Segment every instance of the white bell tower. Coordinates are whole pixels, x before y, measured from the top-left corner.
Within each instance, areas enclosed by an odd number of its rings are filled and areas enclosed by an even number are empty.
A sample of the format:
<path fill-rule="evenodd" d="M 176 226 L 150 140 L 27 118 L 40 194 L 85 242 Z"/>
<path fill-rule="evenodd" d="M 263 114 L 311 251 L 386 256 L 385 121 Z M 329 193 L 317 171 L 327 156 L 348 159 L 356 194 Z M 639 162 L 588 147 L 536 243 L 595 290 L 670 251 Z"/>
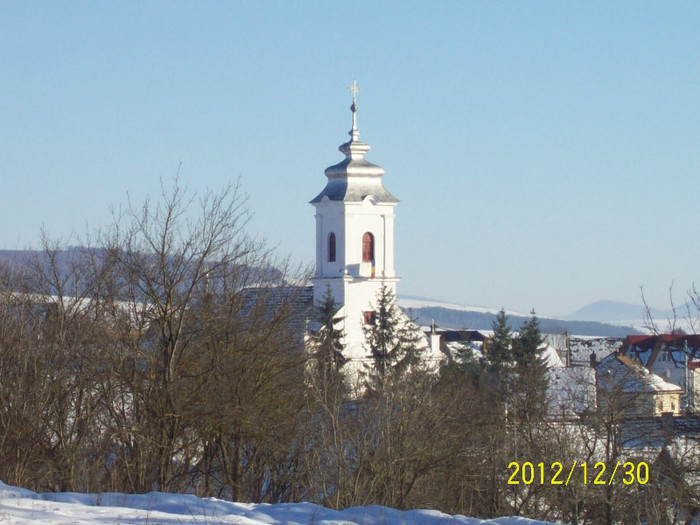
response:
<path fill-rule="evenodd" d="M 370 146 L 360 141 L 356 115 L 357 111 L 356 96 L 359 89 L 354 81 L 350 89 L 353 96 L 350 140 L 339 147 L 346 159 L 324 170 L 328 181 L 324 189 L 310 203 L 316 208 L 316 264 L 313 285 L 315 303 L 321 302 L 329 285 L 337 304 L 342 306 L 340 314 L 344 319 L 344 354 L 352 360 L 367 359 L 363 327 L 372 314 L 378 293 L 384 285 L 395 294 L 398 281 L 394 267 L 394 209 L 398 200 L 385 189 L 382 183 L 384 169 L 367 161 L 364 157 Z"/>

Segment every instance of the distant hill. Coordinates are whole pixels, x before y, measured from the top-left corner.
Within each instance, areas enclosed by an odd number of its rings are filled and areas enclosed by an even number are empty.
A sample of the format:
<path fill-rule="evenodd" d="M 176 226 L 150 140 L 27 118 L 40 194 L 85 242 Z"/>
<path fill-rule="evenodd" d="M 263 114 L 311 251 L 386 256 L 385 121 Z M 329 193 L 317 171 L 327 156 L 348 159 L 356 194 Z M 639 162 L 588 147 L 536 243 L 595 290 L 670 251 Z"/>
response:
<path fill-rule="evenodd" d="M 69 290 L 76 276 L 73 268 L 83 263 L 90 264 L 91 257 L 99 258 L 105 256 L 106 252 L 101 248 L 69 247 L 51 254 L 51 260 L 59 278 Z M 47 271 L 50 264 L 47 252 L 40 250 L 0 250 L 0 263 L 10 267 L 30 269 L 42 268 Z M 280 282 L 283 276 L 282 272 L 277 268 L 271 266 L 267 267 L 244 265 L 238 265 L 234 267 L 240 272 L 240 281 L 254 284 L 262 282 Z M 46 293 L 45 289 L 37 288 L 30 283 L 29 291 L 40 293 Z"/>
<path fill-rule="evenodd" d="M 640 319 L 644 319 L 645 310 L 643 305 L 627 303 L 609 300 L 602 300 L 590 304 L 579 309 L 564 318 L 571 320 L 606 322 L 621 320 Z M 667 318 L 671 312 L 655 308 L 650 308 L 650 313 L 654 318 L 663 319 Z"/>
<path fill-rule="evenodd" d="M 403 309 L 409 310 L 419 324 L 427 326 L 434 320 L 440 328 L 459 329 L 465 328 L 480 330 L 491 330 L 498 310 L 474 307 L 467 307 L 420 298 L 403 297 L 399 296 L 398 303 Z M 631 325 L 624 326 L 583 319 L 560 319 L 540 317 L 540 325 L 543 332 L 548 333 L 567 333 L 582 336 L 610 337 L 623 338 L 628 335 L 643 333 Z M 514 312 L 507 312 L 509 323 L 512 328 L 517 330 L 524 321 L 528 319 L 530 315 Z M 635 317 L 641 321 L 641 314 Z"/>

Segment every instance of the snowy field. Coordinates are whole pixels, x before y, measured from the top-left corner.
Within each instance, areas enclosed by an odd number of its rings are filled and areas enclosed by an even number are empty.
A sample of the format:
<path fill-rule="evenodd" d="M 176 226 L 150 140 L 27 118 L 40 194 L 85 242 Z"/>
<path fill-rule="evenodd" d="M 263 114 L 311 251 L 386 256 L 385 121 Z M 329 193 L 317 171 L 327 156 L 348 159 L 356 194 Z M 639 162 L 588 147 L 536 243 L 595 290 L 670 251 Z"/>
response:
<path fill-rule="evenodd" d="M 335 511 L 307 503 L 274 505 L 234 503 L 212 498 L 202 499 L 194 496 L 159 493 L 151 493 L 142 495 L 54 493 L 39 494 L 23 489 L 13 487 L 0 483 L 0 522 L 4 524 L 105 524 L 194 525 L 232 523 L 241 525 L 282 524 L 320 524 L 324 525 L 377 524 L 391 525 L 408 524 L 466 524 L 535 525 L 543 522 L 513 517 L 488 520 L 446 515 L 437 511 L 425 510 L 399 511 L 379 506 L 357 507 L 340 511 Z"/>

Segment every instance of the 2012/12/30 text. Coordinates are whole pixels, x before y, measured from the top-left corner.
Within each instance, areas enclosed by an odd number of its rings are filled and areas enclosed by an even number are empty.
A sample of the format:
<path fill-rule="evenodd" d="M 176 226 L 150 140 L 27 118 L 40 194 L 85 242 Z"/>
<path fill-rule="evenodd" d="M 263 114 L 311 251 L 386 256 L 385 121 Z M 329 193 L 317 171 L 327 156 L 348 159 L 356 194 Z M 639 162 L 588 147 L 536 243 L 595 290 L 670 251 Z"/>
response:
<path fill-rule="evenodd" d="M 567 485 L 571 482 L 582 482 L 586 484 L 591 483 L 595 485 L 610 485 L 615 481 L 620 480 L 626 485 L 638 484 L 643 485 L 649 482 L 649 468 L 646 462 L 617 462 L 608 466 L 605 462 L 596 462 L 591 468 L 587 462 L 574 461 L 570 468 L 565 468 L 561 462 L 553 462 L 549 468 L 542 462 L 537 463 L 527 462 L 519 463 L 514 461 L 509 463 L 508 469 L 512 471 L 507 484 L 514 485 L 523 484 L 527 485 L 534 484 Z"/>

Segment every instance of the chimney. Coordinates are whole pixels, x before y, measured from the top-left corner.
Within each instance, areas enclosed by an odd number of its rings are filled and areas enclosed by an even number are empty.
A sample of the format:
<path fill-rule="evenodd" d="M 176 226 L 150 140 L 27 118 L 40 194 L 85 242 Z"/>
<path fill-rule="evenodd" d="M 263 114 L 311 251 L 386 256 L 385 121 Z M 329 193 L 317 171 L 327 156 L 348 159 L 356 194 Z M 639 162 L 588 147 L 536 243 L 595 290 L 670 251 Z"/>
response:
<path fill-rule="evenodd" d="M 592 351 L 589 357 L 591 367 L 594 368 L 597 366 L 597 357 L 595 351 Z"/>
<path fill-rule="evenodd" d="M 431 352 L 436 355 L 440 352 L 441 335 L 437 333 L 435 320 L 433 319 L 431 322 L 430 340 L 430 344 Z"/>

